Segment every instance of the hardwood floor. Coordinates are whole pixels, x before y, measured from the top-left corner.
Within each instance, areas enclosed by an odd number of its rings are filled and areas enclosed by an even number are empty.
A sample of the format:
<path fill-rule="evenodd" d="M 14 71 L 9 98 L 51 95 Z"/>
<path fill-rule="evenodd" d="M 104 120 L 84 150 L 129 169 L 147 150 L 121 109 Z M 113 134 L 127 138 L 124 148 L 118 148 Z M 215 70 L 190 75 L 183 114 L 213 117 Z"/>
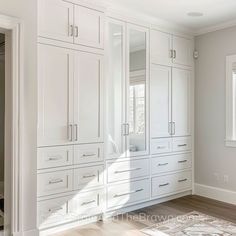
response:
<path fill-rule="evenodd" d="M 114 219 L 108 219 L 102 222 L 99 222 L 83 226 L 58 234 L 53 236 L 144 236 L 144 234 L 140 233 L 139 230 L 146 227 L 167 219 L 188 213 L 193 211 L 197 211 L 216 217 L 226 220 L 230 221 L 236 224 L 236 206 L 201 197 L 197 196 L 187 196 L 167 202 L 128 213 L 129 214 L 122 215 Z"/>

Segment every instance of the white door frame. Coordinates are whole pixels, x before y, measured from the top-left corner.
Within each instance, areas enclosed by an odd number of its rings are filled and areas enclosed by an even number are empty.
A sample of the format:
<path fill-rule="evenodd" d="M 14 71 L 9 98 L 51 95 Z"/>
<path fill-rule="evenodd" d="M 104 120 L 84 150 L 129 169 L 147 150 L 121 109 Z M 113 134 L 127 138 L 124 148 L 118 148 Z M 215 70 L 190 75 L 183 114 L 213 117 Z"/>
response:
<path fill-rule="evenodd" d="M 5 117 L 6 121 L 5 128 L 5 146 L 7 150 L 5 150 L 5 155 L 9 156 L 11 160 L 8 164 L 7 169 L 9 169 L 9 173 L 5 175 L 7 183 L 10 187 L 6 186 L 10 196 L 8 196 L 10 200 L 6 205 L 7 211 L 9 210 L 9 214 L 6 214 L 5 235 L 13 235 L 22 232 L 22 176 L 21 172 L 22 154 L 22 136 L 23 106 L 23 52 L 23 32 L 22 34 L 23 26 L 22 21 L 16 18 L 0 15 L 0 30 L 5 33 L 6 37 L 6 70 L 5 74 L 6 82 L 6 89 L 9 94 L 6 98 L 6 102 L 9 106 L 6 106 Z"/>

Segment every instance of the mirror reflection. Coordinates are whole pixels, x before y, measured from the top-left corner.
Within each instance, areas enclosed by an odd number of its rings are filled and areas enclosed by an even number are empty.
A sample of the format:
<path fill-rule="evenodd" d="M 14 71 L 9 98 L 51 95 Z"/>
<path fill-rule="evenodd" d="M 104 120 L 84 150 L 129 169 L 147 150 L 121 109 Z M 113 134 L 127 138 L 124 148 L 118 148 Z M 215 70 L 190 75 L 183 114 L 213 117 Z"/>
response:
<path fill-rule="evenodd" d="M 131 29 L 129 33 L 129 63 L 130 67 L 129 70 L 130 74 L 129 83 L 129 132 L 130 136 L 129 145 L 129 152 L 138 152 L 146 150 L 146 33 L 137 30 Z"/>

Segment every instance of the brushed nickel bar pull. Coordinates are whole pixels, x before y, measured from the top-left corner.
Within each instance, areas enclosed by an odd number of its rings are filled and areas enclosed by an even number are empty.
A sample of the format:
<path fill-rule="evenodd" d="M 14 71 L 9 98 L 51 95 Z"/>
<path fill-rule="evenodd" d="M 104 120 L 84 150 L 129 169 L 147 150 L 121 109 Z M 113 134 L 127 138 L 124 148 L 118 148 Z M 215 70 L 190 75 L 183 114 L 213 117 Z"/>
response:
<path fill-rule="evenodd" d="M 178 147 L 186 147 L 188 145 L 186 144 L 179 144 Z"/>
<path fill-rule="evenodd" d="M 75 141 L 78 141 L 78 124 L 74 124 L 75 132 Z"/>
<path fill-rule="evenodd" d="M 48 209 L 49 212 L 53 212 L 58 211 L 64 209 L 61 207 L 57 207 L 59 208 L 52 208 Z"/>
<path fill-rule="evenodd" d="M 96 202 L 95 200 L 90 200 L 92 201 L 84 202 L 80 205 L 83 205 L 81 206 L 86 205 Z"/>
<path fill-rule="evenodd" d="M 71 143 L 73 140 L 73 134 L 72 130 L 73 128 L 72 124 L 69 124 L 68 127 L 68 139 Z"/>
<path fill-rule="evenodd" d="M 79 31 L 78 26 L 76 26 L 74 27 L 75 31 L 75 37 L 78 37 L 79 35 Z"/>
<path fill-rule="evenodd" d="M 96 175 L 87 175 L 83 176 L 83 178 L 89 178 L 96 177 Z"/>
<path fill-rule="evenodd" d="M 50 179 L 49 184 L 53 184 L 62 183 L 64 181 L 61 179 L 54 179 L 56 180 L 51 180 Z"/>
<path fill-rule="evenodd" d="M 188 161 L 186 160 L 181 160 L 183 161 L 178 161 L 178 163 L 186 163 Z"/>
<path fill-rule="evenodd" d="M 89 157 L 96 156 L 96 154 L 94 153 L 90 154 L 83 154 L 83 157 Z"/>
<path fill-rule="evenodd" d="M 54 157 L 50 157 L 49 156 L 48 161 L 54 161 L 61 160 L 63 158 L 60 156 L 56 156 Z"/>
<path fill-rule="evenodd" d="M 117 194 L 113 197 L 115 198 L 124 196 L 132 194 L 143 191 L 143 189 L 139 189 L 131 192 L 121 194 Z"/>
<path fill-rule="evenodd" d="M 169 183 L 165 183 L 167 184 L 160 184 L 159 187 L 164 187 L 169 185 Z"/>
<path fill-rule="evenodd" d="M 178 182 L 185 182 L 189 179 L 186 178 L 184 179 L 178 180 Z"/>
<path fill-rule="evenodd" d="M 162 163 L 164 164 L 160 163 L 159 162 L 158 166 L 165 166 L 169 164 L 170 163 Z"/>
<path fill-rule="evenodd" d="M 69 30 L 69 36 L 73 37 L 74 35 L 74 26 L 72 25 L 70 25 L 69 28 L 68 32 Z"/>
<path fill-rule="evenodd" d="M 141 170 L 141 168 L 133 168 L 135 169 L 122 170 L 113 172 L 115 173 L 115 174 L 129 172 Z"/>

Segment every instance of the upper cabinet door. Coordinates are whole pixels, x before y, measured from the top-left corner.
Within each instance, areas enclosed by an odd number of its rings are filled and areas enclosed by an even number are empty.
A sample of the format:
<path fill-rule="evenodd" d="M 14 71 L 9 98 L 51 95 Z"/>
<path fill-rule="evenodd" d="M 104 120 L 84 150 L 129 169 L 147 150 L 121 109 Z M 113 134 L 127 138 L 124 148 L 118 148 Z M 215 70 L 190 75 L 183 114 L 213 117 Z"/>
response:
<path fill-rule="evenodd" d="M 164 65 L 168 65 L 168 66 L 172 64 L 171 52 L 172 46 L 172 35 L 158 31 L 154 30 L 151 30 L 150 37 L 150 53 L 151 63 L 159 64 Z"/>
<path fill-rule="evenodd" d="M 182 136 L 189 135 L 191 134 L 190 125 L 190 116 L 191 112 L 190 111 L 191 97 L 190 93 L 191 89 L 191 73 L 190 71 L 181 69 L 173 68 L 172 71 L 172 121 L 173 123 L 172 128 L 172 132 L 174 136 Z"/>
<path fill-rule="evenodd" d="M 171 123 L 171 67 L 156 65 L 151 65 L 150 86 L 150 134 L 151 138 L 169 137 L 171 134 L 170 127 Z"/>
<path fill-rule="evenodd" d="M 73 106 L 73 56 L 70 50 L 54 47 L 53 46 L 39 45 L 38 48 L 38 109 L 38 146 L 46 146 L 67 144 L 72 142 Z"/>
<path fill-rule="evenodd" d="M 73 43 L 73 4 L 65 2 L 61 0 L 40 0 L 39 2 L 38 0 L 39 13 L 38 22 L 39 32 L 39 36 L 62 41 Z"/>
<path fill-rule="evenodd" d="M 110 20 L 108 24 L 108 34 L 109 38 L 108 43 L 108 61 L 109 75 L 107 81 L 107 122 L 107 151 L 106 156 L 109 158 L 114 158 L 125 157 L 125 106 L 126 102 L 125 97 L 125 56 L 125 27 L 124 23 L 114 20 Z"/>
<path fill-rule="evenodd" d="M 103 48 L 104 28 L 104 13 L 99 11 L 76 5 L 75 4 L 74 17 L 74 30 L 75 28 L 74 36 L 74 42 L 77 44 L 99 48 Z"/>
<path fill-rule="evenodd" d="M 175 36 L 173 36 L 173 51 L 174 49 L 173 56 L 173 63 L 176 64 L 188 66 L 191 66 L 193 63 L 193 53 L 192 40 L 186 38 Z"/>
<path fill-rule="evenodd" d="M 127 111 L 126 113 L 127 117 L 126 119 L 128 124 L 127 131 L 127 156 L 134 156 L 147 155 L 149 151 L 148 144 L 148 116 L 148 100 L 149 66 L 148 68 L 149 62 L 149 44 L 148 46 L 149 38 L 149 31 L 145 28 L 132 25 L 127 25 L 127 43 L 128 41 L 127 49 L 128 47 L 127 54 L 127 80 L 126 84 L 127 90 Z"/>
<path fill-rule="evenodd" d="M 102 126 L 103 118 L 103 90 L 102 92 L 103 84 L 103 56 L 98 55 L 90 53 L 80 52 L 75 53 L 74 76 L 74 141 L 77 143 L 82 143 L 103 142 L 103 124 Z"/>

